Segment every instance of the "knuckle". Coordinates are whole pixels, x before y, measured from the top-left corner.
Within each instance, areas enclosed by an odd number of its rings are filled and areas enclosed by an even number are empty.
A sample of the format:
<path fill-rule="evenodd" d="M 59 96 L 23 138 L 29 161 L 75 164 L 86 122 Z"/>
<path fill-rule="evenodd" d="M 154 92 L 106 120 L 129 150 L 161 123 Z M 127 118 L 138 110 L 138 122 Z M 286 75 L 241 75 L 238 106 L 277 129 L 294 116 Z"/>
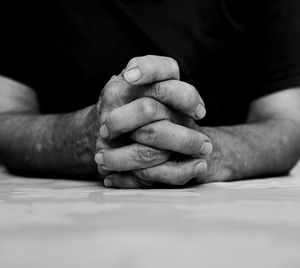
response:
<path fill-rule="evenodd" d="M 104 88 L 104 90 L 108 91 L 106 90 L 108 90 L 113 86 L 120 81 L 120 77 L 115 75 L 113 75 L 107 83 Z"/>
<path fill-rule="evenodd" d="M 130 67 L 137 66 L 137 65 L 144 70 L 149 71 L 153 70 L 152 62 L 153 60 L 153 56 L 149 55 L 144 56 L 136 57 L 135 57 L 130 60 L 127 66 Z"/>
<path fill-rule="evenodd" d="M 153 179 L 153 175 L 151 170 L 153 169 L 150 168 L 146 168 L 148 169 L 142 169 L 138 170 L 138 174 L 141 180 L 142 178 L 142 180 L 149 181 L 152 177 Z"/>
<path fill-rule="evenodd" d="M 152 62 L 150 57 L 148 56 L 147 56 L 143 59 L 142 64 L 143 64 L 143 68 L 145 71 L 145 73 L 149 74 L 154 77 L 156 77 L 157 73 L 157 69 L 156 71 L 155 67 Z"/>
<path fill-rule="evenodd" d="M 195 88 L 192 86 L 187 84 L 184 86 L 184 90 L 181 91 L 181 104 L 189 110 L 194 111 L 194 110 L 196 107 L 194 106 L 198 104 L 199 95 Z"/>
<path fill-rule="evenodd" d="M 118 76 L 112 76 L 112 77 L 107 84 L 106 84 L 101 93 L 100 98 L 102 98 L 105 103 L 112 103 L 116 97 L 117 96 L 120 94 L 120 85 L 122 82 L 121 78 Z"/>
<path fill-rule="evenodd" d="M 156 67 L 157 56 L 149 55 L 144 56 L 140 57 L 139 62 L 140 68 L 141 68 L 143 73 L 147 74 L 150 80 L 154 80 L 156 79 L 158 75 L 158 71 Z"/>
<path fill-rule="evenodd" d="M 118 86 L 115 82 L 109 89 L 107 92 L 108 97 L 113 97 L 117 95 L 119 95 L 120 91 L 120 89 L 119 84 Z"/>
<path fill-rule="evenodd" d="M 118 124 L 117 121 L 118 123 L 118 118 L 114 111 L 110 112 L 106 117 L 105 120 L 105 124 L 108 129 L 110 132 L 113 131 Z"/>
<path fill-rule="evenodd" d="M 105 97 L 110 88 L 110 85 L 111 87 L 113 76 L 106 84 L 102 90 L 101 91 L 100 98 L 101 98 Z"/>
<path fill-rule="evenodd" d="M 193 86 L 186 83 L 185 84 L 184 91 L 182 91 L 182 102 L 185 104 L 189 105 L 194 103 L 196 99 L 197 100 L 198 100 L 198 96 L 197 98 L 198 93 L 194 87 Z"/>
<path fill-rule="evenodd" d="M 136 149 L 136 159 L 139 162 L 144 162 L 148 163 L 149 162 L 153 162 L 157 157 L 153 150 L 153 149 L 150 148 L 137 146 Z"/>
<path fill-rule="evenodd" d="M 174 84 L 172 80 L 170 81 L 159 82 L 154 84 L 153 83 L 153 88 L 155 97 L 159 99 L 159 100 L 163 102 L 172 103 L 174 95 L 172 93 L 174 90 L 175 85 Z"/>
<path fill-rule="evenodd" d="M 137 65 L 141 57 L 135 57 L 133 58 L 129 61 L 127 66 L 129 67 L 132 66 Z"/>
<path fill-rule="evenodd" d="M 147 144 L 151 145 L 156 144 L 159 138 L 158 136 L 159 136 L 157 131 L 154 126 L 146 126 L 145 128 L 144 126 L 142 130 L 144 135 L 144 139 L 146 143 Z"/>
<path fill-rule="evenodd" d="M 185 91 L 189 93 L 187 94 L 193 98 L 197 97 L 199 94 L 195 87 L 193 85 L 186 83 L 184 84 L 186 84 L 186 88 Z"/>
<path fill-rule="evenodd" d="M 151 63 L 157 60 L 158 56 L 152 55 L 146 55 L 144 56 L 143 57 L 142 55 L 141 60 L 147 63 Z"/>
<path fill-rule="evenodd" d="M 194 151 L 196 145 L 192 136 L 190 135 L 189 134 L 187 130 L 183 129 L 181 132 L 181 142 L 180 149 L 185 152 L 190 152 Z"/>
<path fill-rule="evenodd" d="M 157 110 L 157 102 L 150 98 L 143 98 L 141 102 L 141 110 L 142 114 L 145 118 L 152 119 L 156 116 Z"/>

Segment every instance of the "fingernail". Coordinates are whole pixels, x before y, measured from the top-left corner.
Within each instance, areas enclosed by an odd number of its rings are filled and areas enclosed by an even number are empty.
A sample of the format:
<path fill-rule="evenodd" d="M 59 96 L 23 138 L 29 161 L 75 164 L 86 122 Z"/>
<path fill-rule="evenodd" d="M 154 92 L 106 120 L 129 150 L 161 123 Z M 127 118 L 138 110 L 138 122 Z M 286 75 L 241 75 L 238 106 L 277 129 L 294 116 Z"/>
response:
<path fill-rule="evenodd" d="M 206 171 L 207 167 L 207 166 L 206 162 L 200 162 L 195 166 L 194 171 L 194 175 L 196 176 L 201 174 Z"/>
<path fill-rule="evenodd" d="M 206 142 L 202 143 L 200 150 L 201 154 L 206 155 L 208 155 L 212 152 L 213 148 L 212 144 L 209 142 Z"/>
<path fill-rule="evenodd" d="M 104 153 L 100 152 L 96 154 L 95 157 L 95 161 L 98 165 L 103 166 L 104 164 L 104 159 L 103 154 Z"/>
<path fill-rule="evenodd" d="M 104 170 L 102 167 L 102 166 L 97 165 L 97 169 L 99 174 L 105 176 L 109 175 L 110 173 L 110 171 Z"/>
<path fill-rule="evenodd" d="M 141 78 L 141 73 L 138 68 L 134 68 L 125 72 L 124 77 L 126 80 L 126 81 L 130 83 L 135 82 Z"/>
<path fill-rule="evenodd" d="M 100 167 L 100 168 L 106 171 L 109 171 L 112 170 L 107 167 L 103 165 L 101 166 Z"/>
<path fill-rule="evenodd" d="M 113 186 L 113 180 L 110 178 L 105 178 L 104 181 L 104 186 L 108 188 L 114 187 Z"/>
<path fill-rule="evenodd" d="M 196 112 L 195 113 L 197 118 L 200 119 L 204 118 L 205 114 L 206 114 L 206 110 L 203 105 L 199 104 L 196 109 Z"/>
<path fill-rule="evenodd" d="M 109 133 L 107 128 L 105 124 L 100 128 L 100 136 L 103 138 L 108 138 L 109 137 Z"/>

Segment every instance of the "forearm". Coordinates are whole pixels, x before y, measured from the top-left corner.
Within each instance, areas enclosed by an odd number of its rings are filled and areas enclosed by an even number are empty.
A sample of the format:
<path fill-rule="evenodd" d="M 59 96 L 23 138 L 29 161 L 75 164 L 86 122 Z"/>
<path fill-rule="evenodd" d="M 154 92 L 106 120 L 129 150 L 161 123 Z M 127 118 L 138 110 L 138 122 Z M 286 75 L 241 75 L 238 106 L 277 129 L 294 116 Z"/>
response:
<path fill-rule="evenodd" d="M 14 172 L 42 175 L 84 175 L 95 174 L 97 170 L 93 159 L 96 137 L 95 138 L 96 128 L 96 110 L 95 105 L 73 113 L 60 115 L 37 115 L 15 114 L 4 114 L 0 115 L 0 153 L 2 160 L 9 169 Z"/>
<path fill-rule="evenodd" d="M 274 176 L 288 173 L 295 164 L 299 158 L 300 152 L 299 135 L 300 137 L 300 127 L 293 120 L 275 119 L 271 119 L 265 121 L 237 126 L 219 127 L 215 128 L 203 127 L 198 126 L 197 129 L 211 138 L 213 142 L 214 150 L 208 160 L 209 166 L 209 172 L 206 181 L 221 181 L 268 176 Z"/>

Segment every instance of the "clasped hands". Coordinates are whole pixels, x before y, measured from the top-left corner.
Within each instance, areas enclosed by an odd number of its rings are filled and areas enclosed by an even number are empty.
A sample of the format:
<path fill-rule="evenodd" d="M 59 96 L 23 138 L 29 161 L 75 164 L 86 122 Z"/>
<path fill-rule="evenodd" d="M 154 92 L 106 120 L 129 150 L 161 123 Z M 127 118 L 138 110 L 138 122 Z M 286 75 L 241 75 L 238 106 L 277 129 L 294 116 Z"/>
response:
<path fill-rule="evenodd" d="M 97 140 L 95 160 L 98 166 L 98 172 L 105 177 L 104 182 L 105 187 L 126 188 L 156 187 L 160 185 L 184 185 L 196 178 L 203 176 L 207 171 L 207 157 L 211 154 L 213 147 L 209 138 L 195 129 L 195 120 L 201 120 L 205 115 L 205 109 L 203 101 L 197 90 L 190 84 L 180 81 L 179 67 L 176 61 L 168 57 L 152 56 L 134 57 L 119 76 L 113 76 L 102 91 L 97 106 L 99 126 L 99 135 Z"/>

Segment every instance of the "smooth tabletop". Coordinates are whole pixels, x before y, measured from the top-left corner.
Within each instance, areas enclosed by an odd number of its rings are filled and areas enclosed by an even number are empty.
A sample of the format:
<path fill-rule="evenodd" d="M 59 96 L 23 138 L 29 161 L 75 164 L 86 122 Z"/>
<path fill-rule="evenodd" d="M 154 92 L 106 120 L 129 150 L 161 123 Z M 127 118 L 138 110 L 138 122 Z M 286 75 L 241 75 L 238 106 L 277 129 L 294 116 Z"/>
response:
<path fill-rule="evenodd" d="M 0 172 L 0 267 L 44 268 L 111 267 L 133 268 L 138 267 L 181 267 L 230 268 L 237 267 L 300 268 L 300 164 L 289 175 L 285 177 L 224 183 L 213 183 L 185 189 L 135 190 L 125 190 L 105 189 L 100 183 L 88 181 L 49 179 L 33 179 L 14 176 L 9 174 L 2 168 Z"/>

